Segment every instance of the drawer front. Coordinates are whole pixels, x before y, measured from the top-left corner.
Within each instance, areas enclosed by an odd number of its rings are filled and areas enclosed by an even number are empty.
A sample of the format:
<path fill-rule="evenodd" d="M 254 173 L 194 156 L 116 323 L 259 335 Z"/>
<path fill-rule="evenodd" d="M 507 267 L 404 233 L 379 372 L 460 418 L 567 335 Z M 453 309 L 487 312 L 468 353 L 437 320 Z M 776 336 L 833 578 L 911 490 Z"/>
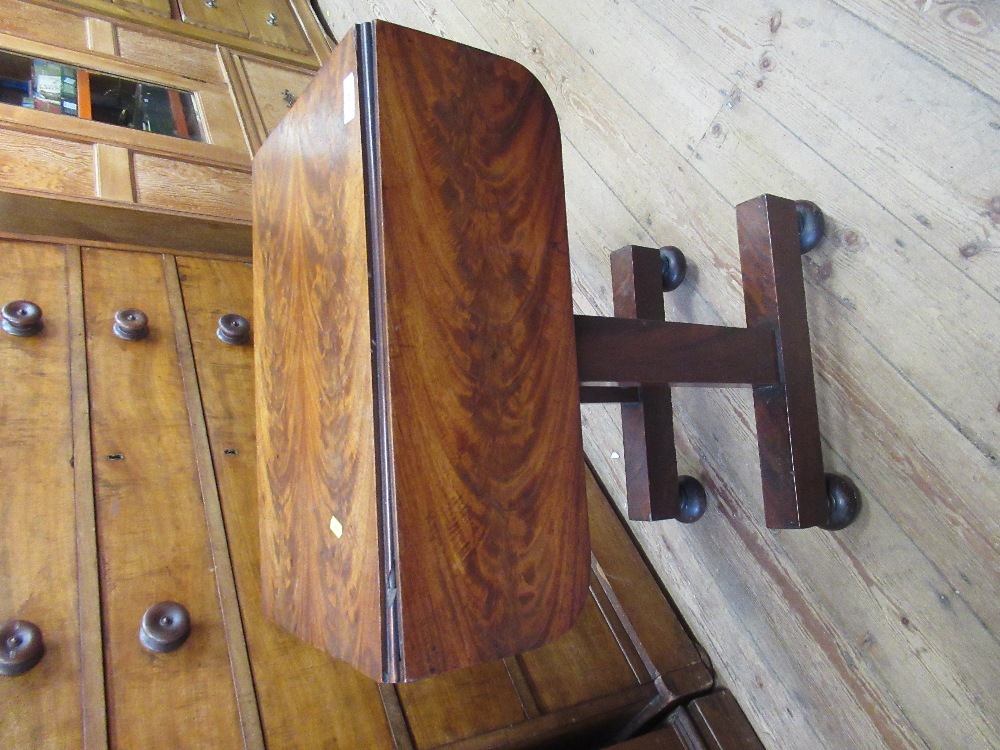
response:
<path fill-rule="evenodd" d="M 206 28 L 247 37 L 248 30 L 243 18 L 238 0 L 178 0 L 182 18 L 185 22 Z"/>
<path fill-rule="evenodd" d="M 305 54 L 309 52 L 309 46 L 293 12 L 288 4 L 279 0 L 268 0 L 264 2 L 257 0 L 240 0 L 244 21 L 252 39 Z"/>
<path fill-rule="evenodd" d="M 172 317 L 181 300 L 169 298 L 161 256 L 114 251 L 84 250 L 83 269 L 91 407 L 91 428 L 108 706 L 108 730 L 112 747 L 174 750 L 179 747 L 241 748 L 243 742 L 200 486 Z M 193 628 L 186 643 L 171 653 L 153 653 L 144 649 L 137 640 L 141 619 L 148 606 L 172 599 L 189 610 Z M 121 308 L 139 308 L 149 317 L 149 334 L 144 340 L 126 341 L 113 334 L 114 313 Z"/>
<path fill-rule="evenodd" d="M 152 207 L 177 210 L 239 220 L 250 220 L 251 179 L 248 172 L 185 162 L 137 152 L 133 156 L 134 177 L 137 203 Z"/>
<path fill-rule="evenodd" d="M 313 77 L 311 73 L 279 66 L 245 57 L 241 59 L 249 86 L 255 113 L 263 125 L 264 136 L 271 133 L 304 90 Z"/>
<path fill-rule="evenodd" d="M 548 713 L 571 707 L 599 697 L 623 692 L 649 679 L 648 675 L 634 672 L 596 598 L 592 592 L 579 619 L 569 633 L 539 649 L 522 654 L 517 657 L 524 671 L 541 710 Z M 598 588 L 592 579 L 591 586 L 593 592 Z"/>
<path fill-rule="evenodd" d="M 0 518 L 5 526 L 0 537 L 0 622 L 12 619 L 29 620 L 41 629 L 46 652 L 38 666 L 19 676 L 0 676 L 0 748 L 82 748 L 81 673 L 81 639 L 78 610 L 72 427 L 66 256 L 63 247 L 30 243 L 0 242 L 4 273 L 0 274 L 0 305 L 24 298 L 42 307 L 44 329 L 33 337 L 16 337 L 0 331 L 0 422 L 5 433 L 0 458 L 0 477 L 4 478 L 0 499 Z"/>
<path fill-rule="evenodd" d="M 95 197 L 95 167 L 93 147 L 87 144 L 0 127 L 0 188 L 8 188 L 41 191 L 72 197 Z M 54 114 L 53 119 L 64 116 Z"/>
<path fill-rule="evenodd" d="M 172 12 L 170 0 L 114 0 L 114 2 L 144 13 L 148 13 L 167 18 L 172 18 Z"/>
<path fill-rule="evenodd" d="M 434 748 L 522 722 L 529 718 L 508 667 L 509 662 L 495 661 L 473 667 L 454 671 L 416 682 L 396 685 L 396 689 L 415 745 L 420 750 Z"/>
<path fill-rule="evenodd" d="M 179 257 L 178 262 L 186 312 L 226 530 L 264 733 L 267 747 L 293 750 L 319 748 L 393 748 L 394 744 L 377 685 L 347 665 L 294 638 L 264 618 L 261 600 L 254 424 L 253 344 L 227 345 L 216 336 L 220 315 L 234 313 L 252 319 L 252 270 L 248 264 Z"/>
<path fill-rule="evenodd" d="M 26 3 L 21 0 L 0 0 L 0 32 L 23 38 L 62 46 L 70 49 L 84 50 L 88 48 L 85 22 L 83 17 L 42 6 Z"/>
<path fill-rule="evenodd" d="M 120 26 L 115 29 L 119 54 L 122 58 L 145 66 L 170 73 L 181 73 L 188 78 L 213 84 L 225 85 L 225 76 L 217 53 L 213 48 L 152 35 L 128 27 Z M 183 61 L 183 67 L 179 69 L 178 60 Z"/>

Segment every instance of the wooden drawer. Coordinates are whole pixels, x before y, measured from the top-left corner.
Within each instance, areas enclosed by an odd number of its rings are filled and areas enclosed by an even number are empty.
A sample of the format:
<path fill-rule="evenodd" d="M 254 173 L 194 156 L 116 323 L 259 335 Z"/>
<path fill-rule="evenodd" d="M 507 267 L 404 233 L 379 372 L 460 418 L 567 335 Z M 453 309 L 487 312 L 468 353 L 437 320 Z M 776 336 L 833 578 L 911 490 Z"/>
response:
<path fill-rule="evenodd" d="M 465 748 L 600 747 L 680 697 L 707 688 L 712 679 L 593 478 L 587 480 L 594 558 L 590 594 L 581 619 L 567 635 L 536 651 L 410 684 L 384 687 L 286 633 L 263 618 L 260 596 L 252 345 L 226 345 L 215 335 L 220 315 L 234 312 L 251 319 L 252 269 L 246 263 L 89 249 L 79 249 L 7 242 L 0 291 L 6 298 L 33 297 L 47 312 L 42 336 L 21 340 L 0 332 L 3 419 L 11 432 L 0 466 L 12 481 L 0 500 L 3 516 L 32 518 L 0 541 L 0 619 L 22 616 L 42 626 L 50 650 L 37 668 L 19 678 L 0 678 L 0 697 L 13 721 L 0 722 L 0 745 L 7 747 L 79 747 L 88 715 L 99 745 L 103 726 L 113 747 L 314 748 Z M 145 607 L 170 598 L 187 605 L 194 624 L 188 643 L 170 654 L 151 654 L 140 647 L 136 633 Z M 112 334 L 112 314 L 126 305 L 141 308 L 150 318 L 149 338 L 129 343 Z M 76 423 L 70 418 L 73 388 L 90 396 L 76 403 Z M 35 494 L 45 484 L 44 504 Z"/>
<path fill-rule="evenodd" d="M 182 19 L 186 22 L 207 28 L 243 36 L 249 36 L 247 26 L 243 18 L 239 0 L 178 0 L 178 6 L 180 10 Z"/>
<path fill-rule="evenodd" d="M 251 317 L 252 268 L 240 263 L 180 257 L 178 265 L 220 499 L 223 508 L 266 742 L 275 747 L 409 747 L 421 750 L 440 747 L 533 747 L 560 741 L 585 726 L 579 748 L 606 740 L 646 709 L 657 710 L 675 697 L 708 688 L 712 678 L 599 487 L 590 476 L 587 485 L 594 559 L 590 596 L 581 619 L 569 634 L 537 651 L 408 684 L 380 687 L 352 669 L 297 640 L 263 619 L 260 606 L 259 551 L 257 531 L 252 347 L 224 345 L 215 337 L 218 318 L 229 311 Z M 662 694 L 655 685 L 658 678 L 666 689 Z"/>
<path fill-rule="evenodd" d="M 35 134 L 0 126 L 0 188 L 40 191 L 71 197 L 95 197 L 95 165 L 93 148 L 90 144 L 43 135 Z M 50 115 L 52 119 L 63 115 Z"/>
<path fill-rule="evenodd" d="M 114 0 L 115 3 L 145 13 L 151 14 L 165 18 L 170 18 L 172 14 L 170 0 Z"/>
<path fill-rule="evenodd" d="M 250 38 L 274 46 L 285 48 L 296 52 L 305 53 L 309 50 L 305 37 L 289 4 L 281 0 L 241 0 L 241 7 L 244 21 L 248 30 Z"/>
<path fill-rule="evenodd" d="M 250 220 L 250 175 L 246 172 L 164 158 L 147 154 L 135 153 L 133 159 L 136 201 L 142 205 L 241 220 Z"/>
<path fill-rule="evenodd" d="M 0 33 L 8 34 L 25 39 L 59 45 L 69 49 L 82 50 L 88 49 L 87 33 L 85 19 L 81 16 L 47 7 L 34 5 L 18 0 L 0 0 Z"/>
<path fill-rule="evenodd" d="M 108 706 L 108 733 L 113 747 L 174 748 L 194 745 L 217 748 L 240 748 L 243 741 L 220 603 L 214 551 L 211 546 L 197 467 L 174 325 L 179 299 L 170 297 L 161 256 L 86 249 L 83 260 L 95 504 L 96 510 Z M 165 599 L 180 602 L 189 610 L 193 624 L 189 640 L 175 652 L 157 655 L 141 648 L 136 635 L 145 609 Z M 139 308 L 150 318 L 149 335 L 141 341 L 124 341 L 112 332 L 114 312 L 129 307 Z"/>
<path fill-rule="evenodd" d="M 81 635 L 77 586 L 76 532 L 69 355 L 70 338 L 65 251 L 58 246 L 5 242 L 0 243 L 4 271 L 0 277 L 0 304 L 19 299 L 31 300 L 42 308 L 44 329 L 36 336 L 21 338 L 0 331 L 0 415 L 5 435 L 0 456 L 0 474 L 4 479 L 0 500 L 0 517 L 5 525 L 0 540 L 0 622 L 14 619 L 29 620 L 41 629 L 47 652 L 35 669 L 18 676 L 0 676 L 0 746 L 7 748 L 81 748 L 83 735 L 81 667 Z"/>
<path fill-rule="evenodd" d="M 309 45 L 294 13 L 288 3 L 281 0 L 178 0 L 181 17 L 185 22 L 205 28 L 245 37 L 272 46 L 286 49 L 303 54 L 309 54 Z"/>
<path fill-rule="evenodd" d="M 307 2 L 300 0 L 141 0 L 78 0 L 64 9 L 52 7 L 52 0 L 0 0 L 0 34 L 49 44 L 69 50 L 102 52 L 114 56 L 113 35 L 105 32 L 113 25 L 116 31 L 136 32 L 144 27 L 167 42 L 184 38 L 309 65 L 324 57 L 330 45 Z M 183 57 L 175 59 L 175 65 L 186 65 L 187 60 Z"/>
<path fill-rule="evenodd" d="M 212 46 L 186 42 L 159 36 L 155 36 L 127 27 L 120 26 L 115 29 L 118 53 L 122 58 L 147 67 L 175 74 L 180 73 L 190 79 L 220 85 L 225 85 L 225 75 L 217 52 Z M 183 60 L 183 67 L 178 69 L 178 60 Z"/>
<path fill-rule="evenodd" d="M 248 264 L 180 258 L 178 265 L 218 490 L 221 501 L 246 637 L 255 679 L 254 684 L 267 746 L 277 748 L 385 748 L 394 746 L 378 686 L 349 667 L 302 643 L 265 619 L 261 603 L 254 431 L 253 347 L 225 345 L 216 335 L 218 320 L 222 314 L 235 313 L 252 320 L 252 269 Z"/>
<path fill-rule="evenodd" d="M 235 85 L 240 93 L 241 107 L 245 128 L 251 140 L 252 149 L 256 151 L 285 115 L 313 78 L 313 72 L 273 63 L 246 56 L 234 56 Z"/>

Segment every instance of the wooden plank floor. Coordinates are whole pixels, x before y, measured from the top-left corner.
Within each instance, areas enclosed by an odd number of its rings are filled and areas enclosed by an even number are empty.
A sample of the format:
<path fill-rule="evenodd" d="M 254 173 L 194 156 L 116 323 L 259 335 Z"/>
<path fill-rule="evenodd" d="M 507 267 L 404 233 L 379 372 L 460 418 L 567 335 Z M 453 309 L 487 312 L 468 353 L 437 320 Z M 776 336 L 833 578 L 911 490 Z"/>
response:
<path fill-rule="evenodd" d="M 1000 740 L 1000 331 L 1000 10 L 989 2 L 809 0 L 782 7 L 762 0 L 695 4 L 645 0 L 503 0 L 320 0 L 338 37 L 354 22 L 377 16 L 501 53 L 523 63 L 543 81 L 559 113 L 563 136 L 576 307 L 580 313 L 612 313 L 608 252 L 623 244 L 680 245 L 692 266 L 686 286 L 667 297 L 668 318 L 706 323 L 744 324 L 733 205 L 763 192 L 816 200 L 828 214 L 830 236 L 804 260 L 826 463 L 856 479 L 867 502 L 861 519 L 846 532 L 767 531 L 763 524 L 751 401 L 747 390 L 676 390 L 680 469 L 703 478 L 713 501 L 706 519 L 691 528 L 668 523 L 632 527 L 696 634 L 768 748 L 998 748 Z M 620 419 L 615 408 L 591 407 L 584 410 L 586 450 L 619 505 L 624 498 Z"/>

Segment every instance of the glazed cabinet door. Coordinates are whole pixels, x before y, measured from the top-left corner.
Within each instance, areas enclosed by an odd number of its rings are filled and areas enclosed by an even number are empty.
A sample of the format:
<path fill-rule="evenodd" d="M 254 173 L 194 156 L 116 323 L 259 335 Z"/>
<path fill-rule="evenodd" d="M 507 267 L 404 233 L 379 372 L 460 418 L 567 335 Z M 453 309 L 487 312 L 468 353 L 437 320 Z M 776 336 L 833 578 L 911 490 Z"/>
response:
<path fill-rule="evenodd" d="M 45 653 L 38 665 L 16 676 L 10 673 L 29 666 L 31 654 L 26 631 L 6 626 L 0 648 L 0 748 L 74 748 L 83 746 L 83 713 L 81 705 L 81 634 L 77 588 L 76 530 L 71 405 L 70 340 L 66 255 L 63 247 L 19 242 L 0 242 L 4 270 L 0 277 L 0 304 L 25 299 L 42 309 L 42 329 L 34 335 L 20 336 L 0 331 L 0 421 L 5 435 L 0 448 L 0 523 L 0 623 L 16 621 L 33 623 L 40 631 Z M 29 317 L 22 305 L 20 319 Z"/>
<path fill-rule="evenodd" d="M 244 741 L 230 661 L 238 659 L 242 643 L 228 643 L 219 592 L 227 589 L 228 562 L 217 545 L 213 548 L 208 515 L 201 488 L 178 345 L 187 335 L 179 292 L 170 285 L 174 258 L 167 256 L 86 249 L 83 258 L 94 487 L 100 569 L 109 741 L 111 748 L 175 749 L 181 747 L 242 748 Z M 190 615 L 190 635 L 180 647 L 168 653 L 151 652 L 139 642 L 140 625 L 148 608 L 160 602 L 178 602 Z M 148 322 L 146 333 L 139 338 L 143 315 Z M 255 722 L 246 717 L 251 734 Z M 136 312 L 115 315 L 125 308 Z"/>

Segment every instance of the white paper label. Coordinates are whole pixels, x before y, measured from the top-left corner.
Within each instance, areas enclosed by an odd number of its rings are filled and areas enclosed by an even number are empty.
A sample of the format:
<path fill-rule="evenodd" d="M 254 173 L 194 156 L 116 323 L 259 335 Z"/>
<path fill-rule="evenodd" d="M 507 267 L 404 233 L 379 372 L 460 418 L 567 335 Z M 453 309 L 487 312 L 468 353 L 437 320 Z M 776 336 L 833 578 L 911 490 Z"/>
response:
<path fill-rule="evenodd" d="M 350 73 L 344 81 L 343 86 L 344 116 L 344 121 L 345 125 L 351 122 L 356 115 L 356 101 L 355 78 L 354 73 Z"/>
<path fill-rule="evenodd" d="M 331 516 L 330 527 L 331 530 L 338 539 L 342 538 L 343 531 L 343 527 L 340 521 L 335 516 Z"/>

